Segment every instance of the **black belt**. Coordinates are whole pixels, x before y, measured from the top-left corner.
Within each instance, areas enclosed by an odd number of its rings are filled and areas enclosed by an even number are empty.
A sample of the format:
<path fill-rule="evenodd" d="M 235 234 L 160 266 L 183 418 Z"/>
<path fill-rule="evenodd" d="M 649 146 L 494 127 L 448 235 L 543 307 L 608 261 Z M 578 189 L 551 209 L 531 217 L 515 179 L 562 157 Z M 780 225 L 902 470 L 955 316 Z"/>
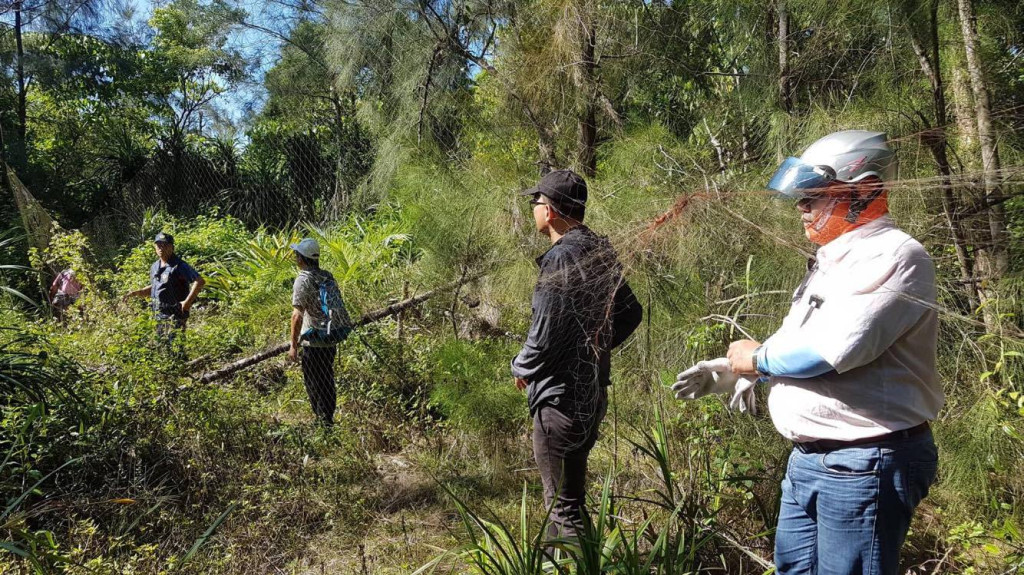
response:
<path fill-rule="evenodd" d="M 918 425 L 907 429 L 891 432 L 883 435 L 851 440 L 830 440 L 826 439 L 808 442 L 794 442 L 794 447 L 803 453 L 823 453 L 849 447 L 881 443 L 894 440 L 908 439 L 924 433 L 930 430 L 930 424 L 926 421 Z"/>

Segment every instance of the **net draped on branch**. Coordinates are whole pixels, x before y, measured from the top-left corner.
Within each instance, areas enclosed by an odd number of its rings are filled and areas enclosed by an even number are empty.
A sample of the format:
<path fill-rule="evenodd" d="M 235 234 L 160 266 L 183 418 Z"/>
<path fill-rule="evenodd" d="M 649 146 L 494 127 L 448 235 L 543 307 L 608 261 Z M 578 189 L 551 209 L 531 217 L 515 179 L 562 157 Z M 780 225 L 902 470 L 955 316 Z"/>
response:
<path fill-rule="evenodd" d="M 356 327 L 363 326 L 400 313 L 418 305 L 440 294 L 449 293 L 454 289 L 483 277 L 483 272 L 464 276 L 457 280 L 415 296 L 367 313 L 354 322 Z M 219 369 L 205 373 L 199 379 L 200 383 L 208 384 L 229 377 L 237 372 L 260 363 L 268 359 L 282 354 L 288 351 L 290 343 L 282 343 L 253 355 L 233 362 Z"/>

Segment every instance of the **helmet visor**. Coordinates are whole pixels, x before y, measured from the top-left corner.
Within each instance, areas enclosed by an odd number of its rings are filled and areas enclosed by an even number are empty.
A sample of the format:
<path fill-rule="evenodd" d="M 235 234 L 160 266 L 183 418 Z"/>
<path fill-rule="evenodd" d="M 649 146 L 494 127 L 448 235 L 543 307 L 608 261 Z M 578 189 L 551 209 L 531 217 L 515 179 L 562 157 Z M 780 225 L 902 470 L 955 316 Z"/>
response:
<path fill-rule="evenodd" d="M 822 192 L 836 177 L 834 170 L 828 166 L 817 166 L 806 162 L 796 157 L 789 157 L 781 165 L 768 183 L 768 188 L 788 197 L 797 200 Z"/>

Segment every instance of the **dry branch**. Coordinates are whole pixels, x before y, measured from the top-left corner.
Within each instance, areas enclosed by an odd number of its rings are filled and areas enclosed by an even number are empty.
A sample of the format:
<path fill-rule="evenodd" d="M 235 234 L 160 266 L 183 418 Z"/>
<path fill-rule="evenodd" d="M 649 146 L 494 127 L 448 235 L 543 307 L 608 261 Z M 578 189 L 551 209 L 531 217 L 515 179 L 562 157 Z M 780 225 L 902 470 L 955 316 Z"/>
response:
<path fill-rule="evenodd" d="M 479 278 L 485 274 L 474 274 L 464 276 L 458 280 L 449 283 L 414 297 L 403 300 L 383 308 L 366 313 L 355 322 L 356 327 L 363 326 L 400 313 L 405 310 L 414 307 L 439 294 L 447 293 Z M 230 376 L 239 371 L 257 364 L 288 351 L 290 343 L 282 343 L 253 355 L 233 362 L 219 369 L 205 373 L 198 380 L 203 383 L 211 383 Z"/>

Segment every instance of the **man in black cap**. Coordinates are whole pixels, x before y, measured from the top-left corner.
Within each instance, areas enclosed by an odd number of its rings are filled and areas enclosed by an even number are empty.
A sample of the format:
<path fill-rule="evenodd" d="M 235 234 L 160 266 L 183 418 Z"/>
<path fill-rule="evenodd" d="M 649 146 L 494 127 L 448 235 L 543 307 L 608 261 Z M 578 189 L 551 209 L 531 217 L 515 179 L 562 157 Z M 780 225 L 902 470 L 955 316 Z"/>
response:
<path fill-rule="evenodd" d="M 172 351 L 177 335 L 184 333 L 190 309 L 205 284 L 205 280 L 187 263 L 174 253 L 174 236 L 160 231 L 154 238 L 155 250 L 158 258 L 151 267 L 150 274 L 151 285 L 129 292 L 124 298 L 150 296 L 152 308 L 157 318 L 157 335 Z"/>
<path fill-rule="evenodd" d="M 585 482 L 588 456 L 598 437 L 598 427 L 606 412 L 610 367 L 610 352 L 634 332 L 642 318 L 642 309 L 623 276 L 622 267 L 607 237 L 599 236 L 583 224 L 587 194 L 586 181 L 570 170 L 558 170 L 546 174 L 537 186 L 522 193 L 530 197 L 537 231 L 549 238 L 553 246 L 536 260 L 541 271 L 532 298 L 532 321 L 525 344 L 511 364 L 517 388 L 526 390 L 530 412 L 534 422 L 533 446 L 544 489 L 545 500 L 550 511 L 549 537 L 575 537 L 581 532 L 585 510 Z"/>

